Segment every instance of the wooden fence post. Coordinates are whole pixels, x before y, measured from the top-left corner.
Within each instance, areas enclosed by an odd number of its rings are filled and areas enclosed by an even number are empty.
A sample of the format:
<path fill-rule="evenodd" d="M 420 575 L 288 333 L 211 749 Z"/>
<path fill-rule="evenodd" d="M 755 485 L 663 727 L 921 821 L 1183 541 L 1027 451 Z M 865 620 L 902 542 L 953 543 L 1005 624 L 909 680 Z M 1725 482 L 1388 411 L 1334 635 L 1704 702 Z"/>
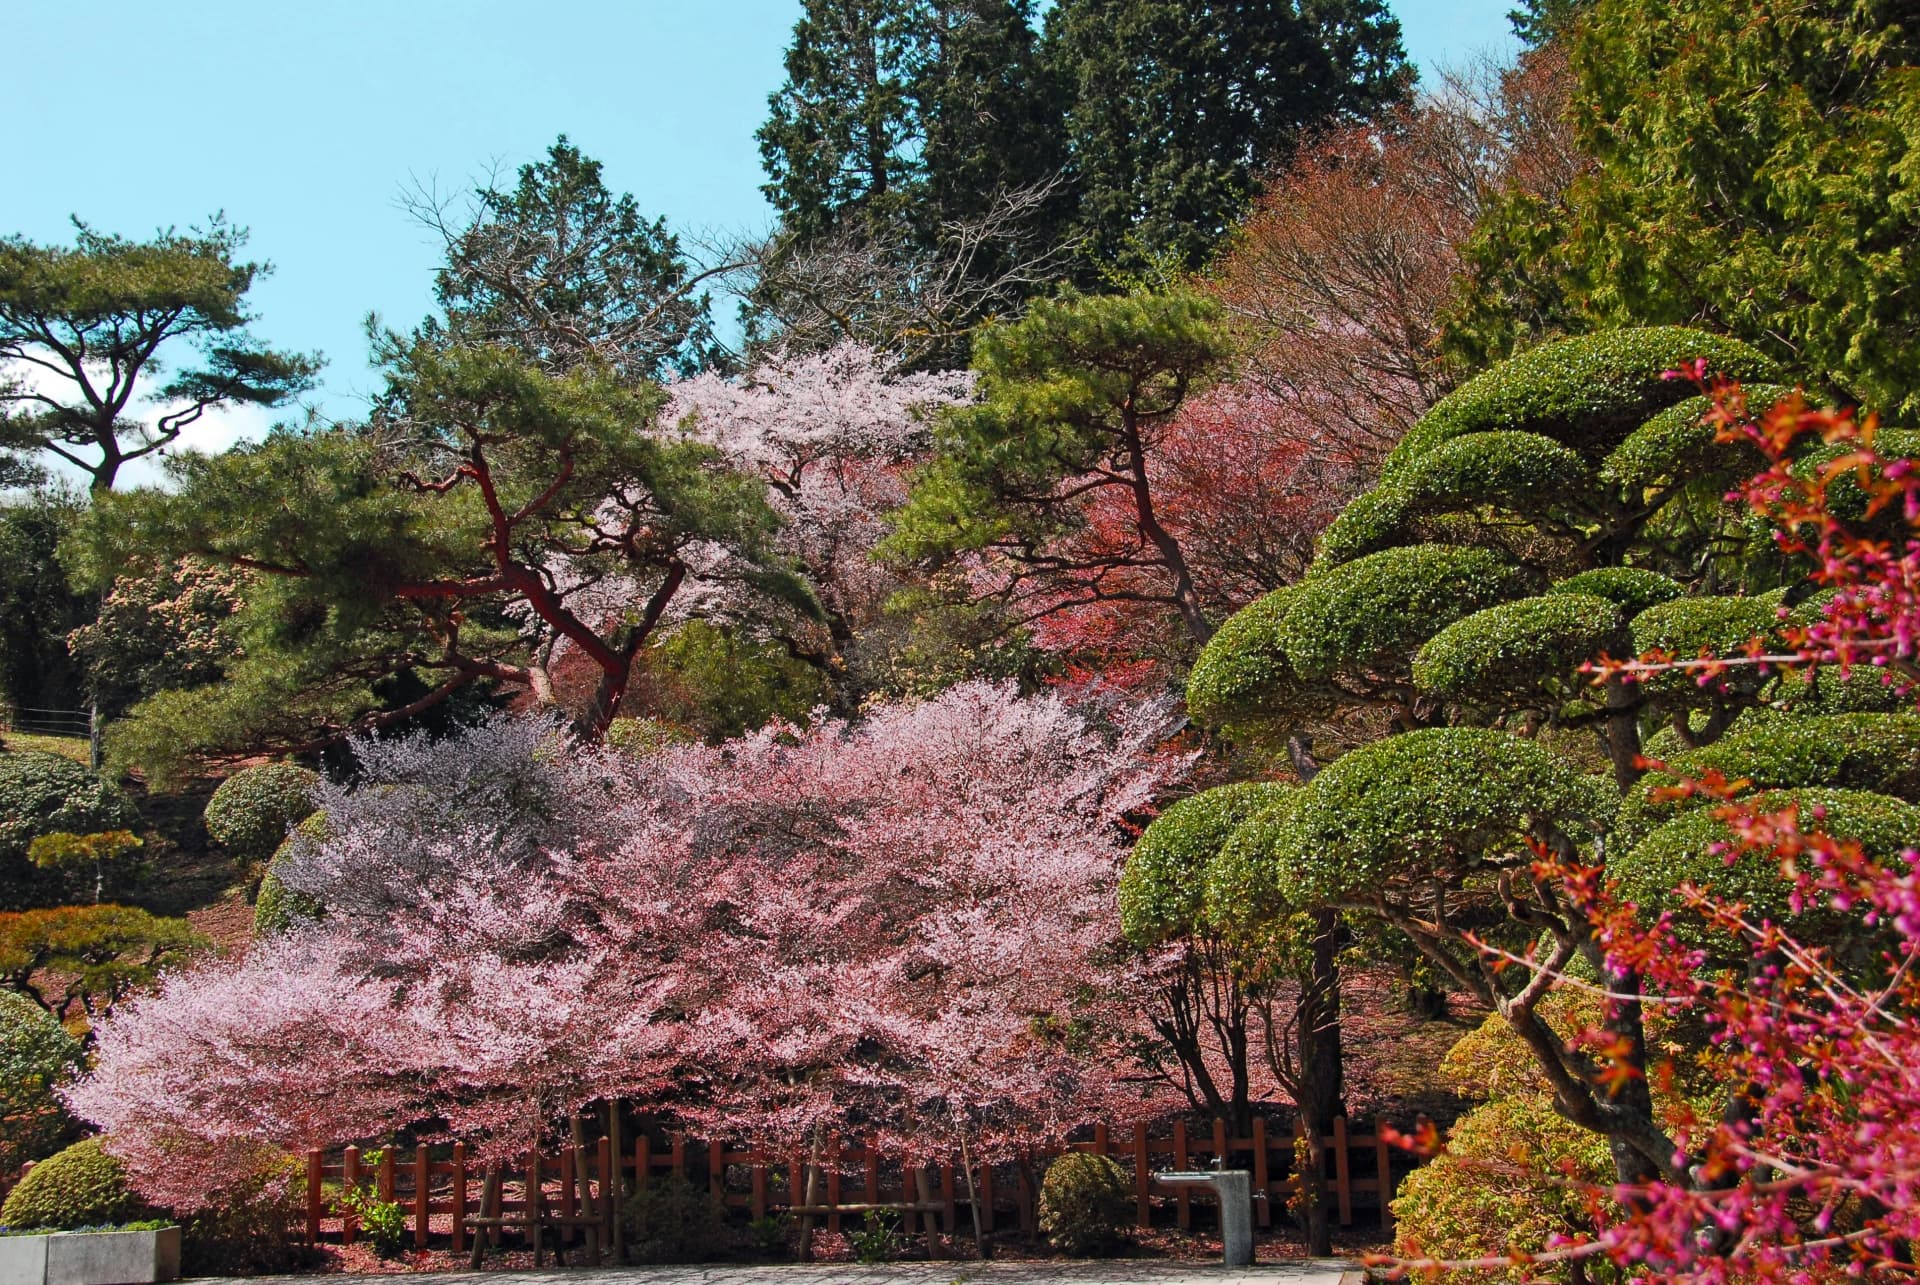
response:
<path fill-rule="evenodd" d="M 560 1188 L 556 1213 L 564 1220 L 557 1230 L 557 1242 L 563 1246 L 573 1245 L 576 1235 L 576 1225 L 570 1220 L 578 1214 L 575 1175 L 578 1165 L 578 1152 L 573 1145 L 562 1147 L 558 1160 L 560 1171 Z"/>
<path fill-rule="evenodd" d="M 611 1136 L 603 1135 L 596 1144 L 596 1166 L 599 1195 L 598 1208 L 593 1211 L 602 1221 L 602 1233 L 600 1237 L 600 1249 L 614 1251 L 614 1230 L 618 1217 L 618 1205 L 616 1200 L 617 1184 L 614 1158 L 616 1154 Z M 615 1253 L 612 1260 L 617 1266 L 619 1259 Z"/>
<path fill-rule="evenodd" d="M 452 1222 L 451 1245 L 453 1252 L 457 1254 L 463 1252 L 465 1247 L 467 1200 L 467 1150 L 465 1142 L 456 1142 L 453 1147 L 452 1160 Z"/>
<path fill-rule="evenodd" d="M 825 1149 L 826 1165 L 826 1200 L 829 1207 L 826 1226 L 829 1232 L 837 1234 L 841 1231 L 841 1215 L 838 1208 L 842 1199 L 842 1158 L 842 1144 L 838 1135 L 829 1136 Z"/>
<path fill-rule="evenodd" d="M 1265 1117 L 1256 1116 L 1252 1123 L 1253 1158 L 1252 1185 L 1254 1196 L 1257 1225 L 1263 1229 L 1271 1226 L 1271 1203 L 1269 1189 L 1269 1152 L 1268 1123 Z"/>
<path fill-rule="evenodd" d="M 1149 1147 L 1149 1126 L 1145 1119 L 1135 1120 L 1133 1132 L 1133 1156 L 1136 1202 L 1136 1219 L 1138 1227 L 1143 1230 L 1151 1228 L 1151 1165 Z"/>
<path fill-rule="evenodd" d="M 879 1171 L 879 1156 L 876 1138 L 870 1136 L 866 1139 L 863 1153 L 864 1171 L 865 1199 L 867 1204 L 877 1204 L 880 1200 Z"/>
<path fill-rule="evenodd" d="M 1336 1193 L 1340 1223 L 1343 1227 L 1352 1225 L 1352 1193 L 1350 1172 L 1347 1121 L 1344 1116 L 1335 1116 L 1333 1123 L 1333 1135 Z"/>
<path fill-rule="evenodd" d="M 320 1233 L 320 1225 L 325 1209 L 323 1186 L 324 1182 L 324 1156 L 320 1149 L 312 1149 L 307 1152 L 306 1237 L 309 1246 L 316 1244 Z"/>
<path fill-rule="evenodd" d="M 543 1266 L 543 1239 L 541 1221 L 541 1211 L 543 1200 L 543 1178 L 540 1156 L 536 1145 L 528 1148 L 526 1163 L 525 1196 L 525 1212 L 527 1232 L 532 1250 L 534 1267 Z"/>
<path fill-rule="evenodd" d="M 1105 1123 L 1096 1123 L 1094 1127 L 1093 1154 L 1104 1157 L 1109 1155 L 1111 1150 L 1109 1129 Z"/>
<path fill-rule="evenodd" d="M 1187 1171 L 1190 1167 L 1187 1128 L 1184 1119 L 1174 1121 L 1174 1161 L 1176 1170 Z M 1191 1219 L 1189 1187 L 1185 1184 L 1180 1184 L 1177 1191 L 1177 1214 L 1179 1227 L 1183 1230 L 1190 1229 Z"/>
<path fill-rule="evenodd" d="M 382 1157 L 377 1179 L 379 1200 L 395 1204 L 396 1147 L 390 1142 L 382 1151 Z"/>
<path fill-rule="evenodd" d="M 1376 1116 L 1374 1123 L 1378 1188 L 1380 1204 L 1380 1221 L 1383 1231 L 1390 1233 L 1394 1230 L 1394 1218 L 1390 1207 L 1394 1194 L 1394 1183 L 1392 1175 L 1392 1148 L 1385 1136 L 1385 1122 Z"/>
<path fill-rule="evenodd" d="M 417 1248 L 423 1249 L 427 1248 L 430 1229 L 430 1207 L 431 1183 L 429 1150 L 424 1143 L 417 1143 L 414 1164 L 414 1185 L 415 1243 Z"/>
<path fill-rule="evenodd" d="M 356 1146 L 347 1146 L 343 1154 L 342 1179 L 343 1194 L 354 1190 L 360 1181 L 359 1150 Z M 357 1220 L 343 1208 L 342 1215 L 342 1245 L 354 1243 L 357 1230 Z"/>

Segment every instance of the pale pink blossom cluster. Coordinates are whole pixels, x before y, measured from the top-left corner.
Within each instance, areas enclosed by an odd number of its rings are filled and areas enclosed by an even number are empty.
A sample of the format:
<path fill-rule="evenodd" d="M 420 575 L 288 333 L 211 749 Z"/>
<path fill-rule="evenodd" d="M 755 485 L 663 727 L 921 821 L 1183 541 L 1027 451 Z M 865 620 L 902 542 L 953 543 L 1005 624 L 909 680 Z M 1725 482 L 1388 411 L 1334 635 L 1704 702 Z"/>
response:
<path fill-rule="evenodd" d="M 965 1137 L 981 1156 L 1043 1142 L 1106 1110 L 1153 1108 L 1125 1076 L 1123 995 L 1088 985 L 1120 938 L 1113 889 L 1137 820 L 1189 762 L 1161 748 L 1174 723 L 1164 704 L 1076 708 L 1057 696 L 1022 698 L 1008 687 L 970 683 L 924 703 L 881 707 L 862 720 L 776 728 L 721 746 L 675 745 L 636 759 L 575 744 L 550 723 L 503 719 L 459 739 L 362 745 L 362 784 L 326 790 L 323 825 L 300 845 L 285 880 L 325 913 L 247 954 L 169 978 L 155 995 L 127 1004 L 99 1029 L 97 1069 L 69 1093 L 73 1109 L 102 1129 L 150 1198 L 183 1209 L 205 1201 L 222 1155 L 263 1146 L 296 1148 L 378 1138 L 406 1125 L 469 1139 L 494 1156 L 535 1142 L 569 1111 L 606 1097 L 634 1098 L 703 1131 L 799 1152 L 828 1131 L 922 1148 Z"/>

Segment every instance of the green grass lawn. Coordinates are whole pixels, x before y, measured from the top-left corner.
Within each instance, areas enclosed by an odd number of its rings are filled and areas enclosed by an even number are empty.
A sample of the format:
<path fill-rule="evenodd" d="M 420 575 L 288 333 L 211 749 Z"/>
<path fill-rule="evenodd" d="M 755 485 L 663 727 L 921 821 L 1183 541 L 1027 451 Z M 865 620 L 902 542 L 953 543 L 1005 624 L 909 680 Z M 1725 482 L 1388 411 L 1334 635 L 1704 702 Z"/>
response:
<path fill-rule="evenodd" d="M 36 750 L 58 754 L 84 765 L 89 763 L 89 741 L 83 737 L 52 736 L 7 732 L 0 734 L 0 741 L 8 750 L 19 751 Z"/>

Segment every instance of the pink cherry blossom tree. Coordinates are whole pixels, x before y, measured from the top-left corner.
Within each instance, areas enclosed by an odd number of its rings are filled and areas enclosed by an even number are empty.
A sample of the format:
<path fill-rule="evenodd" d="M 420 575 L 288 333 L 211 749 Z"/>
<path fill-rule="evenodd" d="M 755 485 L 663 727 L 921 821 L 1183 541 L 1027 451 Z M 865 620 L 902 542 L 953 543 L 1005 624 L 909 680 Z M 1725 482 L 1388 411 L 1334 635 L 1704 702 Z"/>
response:
<path fill-rule="evenodd" d="M 842 686 L 849 650 L 898 582 L 870 554 L 885 533 L 884 516 L 906 500 L 905 469 L 927 446 L 929 421 L 941 408 L 969 400 L 975 376 L 969 371 L 901 372 L 890 355 L 858 342 L 844 341 L 822 352 L 793 355 L 776 349 L 740 379 L 705 372 L 670 386 L 671 402 L 662 420 L 716 447 L 734 467 L 765 480 L 773 506 L 785 521 L 776 546 L 798 566 L 818 599 L 819 619 L 792 611 L 759 618 L 760 629 Z M 733 619 L 765 604 L 742 599 L 731 587 L 741 580 L 724 550 L 715 549 L 681 610 Z"/>
<path fill-rule="evenodd" d="M 472 1140 L 493 1157 L 525 1147 L 565 1114 L 599 1098 L 634 1097 L 705 1131 L 802 1151 L 830 1132 L 871 1133 L 919 1149 L 958 1139 L 985 1157 L 1051 1139 L 1134 1093 L 1114 1046 L 1082 1032 L 1116 1030 L 1115 1014 L 1087 1010 L 1119 928 L 1113 889 L 1137 819 L 1188 764 L 1161 748 L 1173 725 L 1164 704 L 1075 707 L 1057 695 L 1023 699 L 1008 687 L 973 683 L 921 704 L 880 707 L 861 721 L 778 728 L 718 747 L 670 745 L 635 760 L 574 744 L 554 723 L 502 719 L 458 740 L 361 745 L 363 783 L 324 791 L 324 824 L 298 844 L 282 880 L 324 912 L 245 957 L 176 976 L 101 1025 L 97 1070 L 70 1093 L 72 1108 L 109 1134 L 143 1192 L 177 1208 L 205 1202 L 218 1157 L 268 1146 L 318 1146 L 416 1126 Z"/>

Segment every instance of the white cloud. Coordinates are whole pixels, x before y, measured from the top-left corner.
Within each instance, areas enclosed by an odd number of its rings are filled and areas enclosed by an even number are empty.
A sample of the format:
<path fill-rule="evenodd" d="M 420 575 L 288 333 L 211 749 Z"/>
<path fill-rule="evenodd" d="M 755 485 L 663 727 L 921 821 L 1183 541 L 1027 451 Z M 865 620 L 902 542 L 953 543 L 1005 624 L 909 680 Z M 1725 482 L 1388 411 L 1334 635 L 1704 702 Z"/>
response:
<path fill-rule="evenodd" d="M 114 481 L 116 489 L 164 484 L 163 456 L 190 451 L 212 454 L 223 451 L 240 442 L 260 440 L 275 423 L 298 413 L 287 407 L 272 409 L 250 405 L 210 407 L 160 453 L 143 457 L 123 467 Z M 24 384 L 33 391 L 64 400 L 76 394 L 75 384 L 39 367 L 19 364 L 0 368 L 0 380 Z M 183 409 L 187 403 L 136 401 L 129 409 L 129 417 L 150 425 L 163 415 Z M 87 473 L 50 452 L 44 452 L 39 461 L 54 475 L 85 486 L 89 479 Z M 75 453 L 90 459 L 96 452 L 78 448 Z"/>

